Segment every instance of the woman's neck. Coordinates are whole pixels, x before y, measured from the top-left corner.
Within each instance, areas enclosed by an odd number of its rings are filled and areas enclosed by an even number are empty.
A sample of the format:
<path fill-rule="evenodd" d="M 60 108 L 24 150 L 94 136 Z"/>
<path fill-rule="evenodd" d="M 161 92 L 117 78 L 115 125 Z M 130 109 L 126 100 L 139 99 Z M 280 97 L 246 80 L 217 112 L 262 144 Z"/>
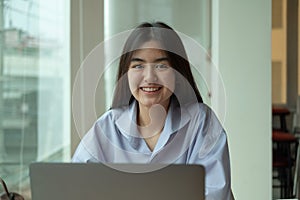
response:
<path fill-rule="evenodd" d="M 156 125 L 160 124 L 165 121 L 166 115 L 168 108 L 168 106 L 166 109 L 166 107 L 159 104 L 152 105 L 151 107 L 145 106 L 139 104 L 139 106 L 137 116 L 137 124 L 142 127 L 148 127 L 152 125 Z"/>
<path fill-rule="evenodd" d="M 163 129 L 165 122 L 167 114 L 167 111 L 165 107 L 161 105 L 157 104 L 150 107 L 139 105 L 139 107 L 137 115 L 137 122 L 139 131 L 142 137 L 143 137 L 151 151 L 153 150 Z"/>

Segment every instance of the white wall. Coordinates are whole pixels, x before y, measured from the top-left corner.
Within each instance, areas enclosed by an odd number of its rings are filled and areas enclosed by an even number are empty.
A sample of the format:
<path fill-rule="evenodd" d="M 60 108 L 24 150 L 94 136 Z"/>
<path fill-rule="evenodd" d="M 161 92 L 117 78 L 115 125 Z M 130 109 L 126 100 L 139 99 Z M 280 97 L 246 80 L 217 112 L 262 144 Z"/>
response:
<path fill-rule="evenodd" d="M 226 90 L 227 100 L 227 115 L 225 121 L 225 127 L 228 133 L 231 158 L 232 172 L 232 183 L 233 191 L 237 200 L 266 200 L 271 199 L 271 170 L 271 75 L 271 0 L 243 0 L 239 1 L 231 0 L 213 0 L 213 55 L 217 62 L 223 78 Z"/>

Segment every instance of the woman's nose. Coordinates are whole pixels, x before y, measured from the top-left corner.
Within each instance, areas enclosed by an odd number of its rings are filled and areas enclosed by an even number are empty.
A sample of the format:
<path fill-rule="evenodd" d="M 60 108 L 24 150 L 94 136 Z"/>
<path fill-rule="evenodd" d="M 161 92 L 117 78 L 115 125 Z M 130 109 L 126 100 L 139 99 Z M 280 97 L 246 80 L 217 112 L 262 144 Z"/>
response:
<path fill-rule="evenodd" d="M 156 70 L 155 72 L 155 67 L 151 66 L 153 65 L 148 65 L 145 67 L 144 74 L 144 78 L 147 83 L 151 83 L 156 82 L 158 78 L 157 77 Z"/>

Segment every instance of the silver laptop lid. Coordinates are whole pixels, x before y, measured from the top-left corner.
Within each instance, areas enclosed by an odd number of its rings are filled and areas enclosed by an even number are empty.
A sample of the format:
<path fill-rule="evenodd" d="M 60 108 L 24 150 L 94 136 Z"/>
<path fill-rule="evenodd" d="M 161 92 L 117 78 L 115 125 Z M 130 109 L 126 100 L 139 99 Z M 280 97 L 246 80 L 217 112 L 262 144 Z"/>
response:
<path fill-rule="evenodd" d="M 164 166 L 160 165 L 128 164 L 110 164 L 109 166 L 102 164 L 90 163 L 86 164 L 82 163 L 34 163 L 30 165 L 30 180 L 31 184 L 32 200 L 81 200 L 86 199 L 121 200 L 169 200 L 181 200 L 185 199 L 190 200 L 204 200 L 204 168 L 199 165 L 172 165 Z M 135 172 L 149 171 L 144 173 L 129 173 L 125 171 Z"/>

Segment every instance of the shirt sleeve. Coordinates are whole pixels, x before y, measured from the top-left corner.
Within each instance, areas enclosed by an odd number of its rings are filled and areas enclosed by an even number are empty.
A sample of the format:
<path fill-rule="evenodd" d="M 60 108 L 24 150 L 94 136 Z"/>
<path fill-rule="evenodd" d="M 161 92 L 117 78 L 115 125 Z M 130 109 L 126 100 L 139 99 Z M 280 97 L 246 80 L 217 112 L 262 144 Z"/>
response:
<path fill-rule="evenodd" d="M 100 162 L 88 151 L 83 142 L 80 142 L 72 158 L 71 162 L 76 163 L 84 163 L 93 162 L 95 163 Z"/>
<path fill-rule="evenodd" d="M 99 139 L 97 136 L 100 130 L 96 123 L 93 126 L 82 139 L 77 148 L 73 156 L 71 161 L 77 163 L 99 162 L 103 161 L 103 154 L 102 156 L 101 146 L 99 143 Z"/>
<path fill-rule="evenodd" d="M 216 200 L 220 199 L 225 200 L 230 200 L 231 188 L 230 168 L 230 164 L 228 148 L 226 135 L 224 131 L 219 137 L 217 142 L 212 149 L 205 158 L 199 160 L 199 162 L 203 164 L 205 168 L 206 174 L 205 182 L 206 186 L 206 200 Z"/>
<path fill-rule="evenodd" d="M 75 163 L 80 163 L 87 162 L 85 161 L 87 156 L 84 156 L 84 154 L 88 154 L 81 143 L 78 144 L 80 145 L 78 145 L 74 154 L 71 161 Z"/>
<path fill-rule="evenodd" d="M 205 170 L 205 194 L 206 200 L 231 200 L 231 184 L 230 165 L 228 148 L 226 136 L 224 131 L 218 138 L 216 142 L 209 152 L 204 156 L 198 149 L 194 149 L 190 155 L 188 163 L 191 164 L 198 164 L 204 166 Z"/>
<path fill-rule="evenodd" d="M 206 200 L 231 200 L 231 185 L 230 162 L 229 153 L 227 140 L 227 136 L 225 131 L 214 112 L 206 106 L 202 105 L 200 109 L 199 115 L 195 113 L 195 116 L 199 117 L 195 122 L 195 126 L 198 127 L 197 136 L 193 144 L 189 150 L 188 163 L 191 164 L 199 164 L 205 167 L 205 192 Z"/>

